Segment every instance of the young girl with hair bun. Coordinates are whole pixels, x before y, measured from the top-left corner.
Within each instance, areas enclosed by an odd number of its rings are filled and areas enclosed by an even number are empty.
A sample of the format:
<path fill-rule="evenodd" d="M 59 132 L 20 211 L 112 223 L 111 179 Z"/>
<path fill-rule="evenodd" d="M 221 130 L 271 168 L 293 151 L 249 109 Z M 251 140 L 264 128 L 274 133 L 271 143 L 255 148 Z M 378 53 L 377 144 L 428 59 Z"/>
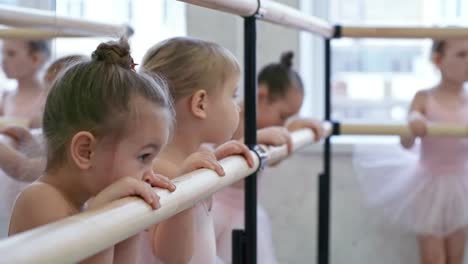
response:
<path fill-rule="evenodd" d="M 99 208 L 115 200 L 129 196 L 139 196 L 153 209 L 159 208 L 159 198 L 150 187 L 155 186 L 173 191 L 175 187 L 166 177 L 154 174 L 152 170 L 152 162 L 169 138 L 173 118 L 172 105 L 163 82 L 142 73 L 138 73 L 133 70 L 134 63 L 130 55 L 130 48 L 127 42 L 122 39 L 118 42 L 101 43 L 93 53 L 91 60 L 79 62 L 60 74 L 47 97 L 43 121 L 43 129 L 47 150 L 47 161 L 45 174 L 21 192 L 15 203 L 10 223 L 9 236 L 85 211 Z M 135 263 L 139 246 L 138 234 L 84 261 L 88 263 Z"/>

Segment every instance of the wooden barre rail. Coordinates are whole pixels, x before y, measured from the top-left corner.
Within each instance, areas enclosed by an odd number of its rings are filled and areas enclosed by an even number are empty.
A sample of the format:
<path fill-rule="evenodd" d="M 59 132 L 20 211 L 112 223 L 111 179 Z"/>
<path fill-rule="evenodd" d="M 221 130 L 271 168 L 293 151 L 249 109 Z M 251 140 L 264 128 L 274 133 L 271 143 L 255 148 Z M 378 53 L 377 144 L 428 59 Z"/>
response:
<path fill-rule="evenodd" d="M 365 124 L 339 123 L 339 131 L 337 131 L 337 134 L 342 135 L 393 135 L 408 136 L 412 134 L 406 124 Z M 435 124 L 428 124 L 427 136 L 436 137 L 468 137 L 468 125 L 463 125 Z"/>
<path fill-rule="evenodd" d="M 103 250 L 135 234 L 184 210 L 193 206 L 198 202 L 208 197 L 217 191 L 238 181 L 254 172 L 259 165 L 259 160 L 253 152 L 255 163 L 254 168 L 249 168 L 244 159 L 238 156 L 233 156 L 223 159 L 221 163 L 226 173 L 225 177 L 219 177 L 215 172 L 206 169 L 198 170 L 178 178 L 174 182 L 178 188 L 173 194 L 165 190 L 155 189 L 161 199 L 161 208 L 153 210 L 139 198 L 127 198 L 116 201 L 100 209 L 86 212 L 43 226 L 0 240 L 0 255 L 3 262 L 20 264 L 25 263 L 74 263 Z M 311 143 L 314 136 L 310 130 L 300 130 L 292 134 L 294 150 Z M 286 147 L 268 148 L 269 157 L 276 160 L 286 158 Z"/>
<path fill-rule="evenodd" d="M 96 35 L 93 35 L 77 33 L 70 33 L 65 30 L 48 30 L 32 28 L 0 28 L 0 39 L 20 39 L 35 40 L 57 38 L 67 38 L 88 37 L 92 37 Z"/>
<path fill-rule="evenodd" d="M 178 0 L 180 1 L 220 11 L 234 14 L 246 17 L 254 15 L 258 8 L 258 18 L 269 22 L 285 26 L 302 30 L 321 35 L 325 37 L 331 37 L 334 33 L 334 28 L 326 21 L 306 14 L 298 10 L 282 4 L 269 0 L 235 0 L 237 1 L 229 0 Z M 260 2 L 260 8 L 258 5 Z"/>
<path fill-rule="evenodd" d="M 34 9 L 14 7 L 0 4 L 0 24 L 16 27 L 30 27 L 39 28 L 44 30 L 49 29 L 55 29 L 60 32 L 65 32 L 68 34 L 83 34 L 89 36 L 110 36 L 117 37 L 130 34 L 131 30 L 128 26 L 122 25 L 115 25 L 107 23 L 97 22 L 81 19 L 59 16 L 52 12 Z"/>
<path fill-rule="evenodd" d="M 468 38 L 468 28 L 453 28 L 445 27 L 447 28 L 427 27 L 378 27 L 346 26 L 341 27 L 341 37 L 360 38 L 427 38 L 438 39 L 461 38 Z"/>

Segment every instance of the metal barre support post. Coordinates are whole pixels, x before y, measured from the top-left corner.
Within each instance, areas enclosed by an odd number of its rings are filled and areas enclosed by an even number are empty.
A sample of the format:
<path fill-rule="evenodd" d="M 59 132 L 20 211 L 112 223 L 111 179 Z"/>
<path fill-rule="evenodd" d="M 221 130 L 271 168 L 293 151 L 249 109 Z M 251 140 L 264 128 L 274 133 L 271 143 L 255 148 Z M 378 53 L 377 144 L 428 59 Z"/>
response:
<path fill-rule="evenodd" d="M 330 198 L 331 159 L 331 146 L 330 137 L 326 137 L 324 145 L 323 168 L 323 173 L 320 174 L 318 178 L 318 208 L 317 219 L 318 217 L 317 226 L 318 224 L 317 233 L 317 264 L 329 264 L 329 246 Z M 324 42 L 325 61 L 324 62 L 325 66 L 324 73 L 324 88 L 325 100 L 324 117 L 327 121 L 331 119 L 331 93 L 330 89 L 331 79 L 331 39 L 326 38 Z"/>
<path fill-rule="evenodd" d="M 245 125 L 244 129 L 245 137 L 245 143 L 250 149 L 254 150 L 257 145 L 256 112 L 257 91 L 256 90 L 256 16 L 244 17 L 244 68 L 245 74 L 244 83 Z M 244 210 L 245 214 L 244 227 L 245 231 L 239 230 L 233 230 L 233 237 L 232 235 L 233 245 L 232 260 L 234 264 L 257 264 L 257 174 L 256 172 L 245 179 L 245 191 Z"/>
<path fill-rule="evenodd" d="M 257 144 L 256 105 L 257 101 L 256 78 L 256 19 L 254 16 L 244 18 L 244 56 L 245 64 L 244 66 L 245 72 L 245 142 L 252 150 Z M 245 234 L 246 238 L 245 243 L 245 264 L 257 264 L 257 172 L 246 178 L 245 193 Z"/>

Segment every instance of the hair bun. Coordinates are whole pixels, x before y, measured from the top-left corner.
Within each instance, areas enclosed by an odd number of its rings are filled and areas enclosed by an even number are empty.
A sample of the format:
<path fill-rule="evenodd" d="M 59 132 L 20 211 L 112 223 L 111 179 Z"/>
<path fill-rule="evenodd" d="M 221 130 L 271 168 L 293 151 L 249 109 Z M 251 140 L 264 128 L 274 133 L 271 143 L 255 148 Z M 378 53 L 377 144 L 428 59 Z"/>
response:
<path fill-rule="evenodd" d="M 284 66 L 289 69 L 291 68 L 293 64 L 293 60 L 294 54 L 292 51 L 287 51 L 282 54 L 280 60 L 280 64 Z"/>
<path fill-rule="evenodd" d="M 92 54 L 93 61 L 100 61 L 111 64 L 116 64 L 126 69 L 133 69 L 135 65 L 133 59 L 130 54 L 130 45 L 126 39 L 121 38 L 119 41 L 110 41 L 105 43 L 101 43 Z"/>

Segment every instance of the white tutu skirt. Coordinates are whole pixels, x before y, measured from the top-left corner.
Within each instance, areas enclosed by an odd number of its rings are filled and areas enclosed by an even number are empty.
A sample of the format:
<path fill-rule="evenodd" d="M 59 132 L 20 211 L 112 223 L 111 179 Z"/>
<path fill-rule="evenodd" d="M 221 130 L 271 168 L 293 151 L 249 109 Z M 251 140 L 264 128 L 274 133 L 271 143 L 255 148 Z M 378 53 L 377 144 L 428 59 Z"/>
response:
<path fill-rule="evenodd" d="M 450 159 L 447 153 L 440 153 L 437 159 L 433 159 L 429 162 L 420 158 L 419 149 L 406 150 L 397 144 L 392 145 L 359 145 L 355 147 L 353 163 L 366 197 L 371 207 L 379 209 L 386 219 L 407 229 L 422 235 L 432 235 L 442 237 L 464 228 L 468 225 L 468 160 L 461 162 L 453 162 L 458 158 Z"/>

